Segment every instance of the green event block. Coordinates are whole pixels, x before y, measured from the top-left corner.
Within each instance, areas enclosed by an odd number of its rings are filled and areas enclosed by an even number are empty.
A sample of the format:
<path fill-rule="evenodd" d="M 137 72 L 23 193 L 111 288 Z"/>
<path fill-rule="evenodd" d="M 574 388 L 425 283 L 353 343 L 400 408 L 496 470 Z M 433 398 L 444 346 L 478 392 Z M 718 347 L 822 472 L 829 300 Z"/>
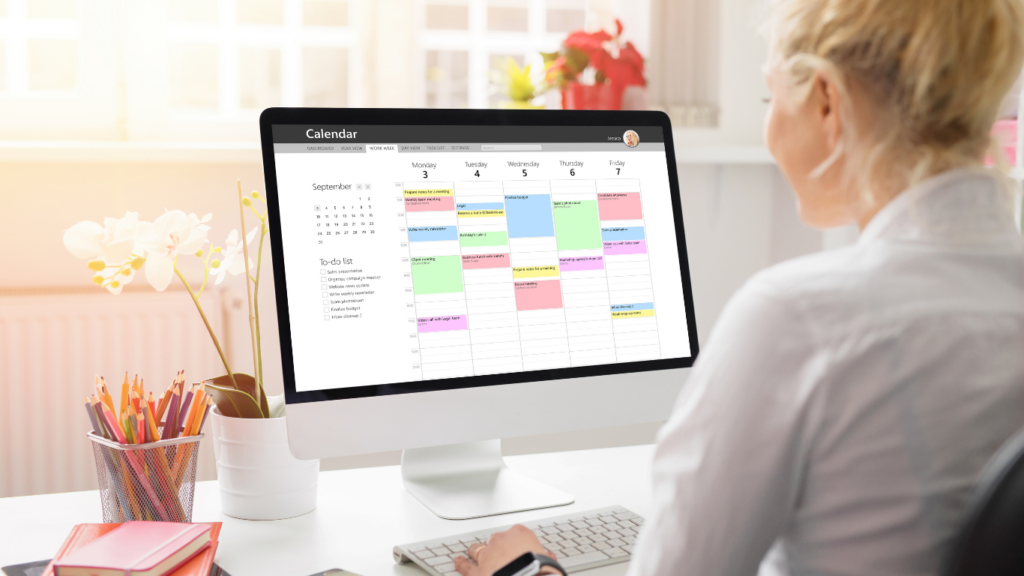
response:
<path fill-rule="evenodd" d="M 507 232 L 464 232 L 459 235 L 460 246 L 463 247 L 504 246 L 508 244 L 508 239 Z"/>
<path fill-rule="evenodd" d="M 553 201 L 553 212 L 557 244 L 557 250 L 601 249 L 603 245 L 601 235 L 599 214 L 597 201 Z"/>
<path fill-rule="evenodd" d="M 419 295 L 464 292 L 461 261 L 461 256 L 456 255 L 452 256 L 411 257 L 411 265 L 414 294 Z"/>

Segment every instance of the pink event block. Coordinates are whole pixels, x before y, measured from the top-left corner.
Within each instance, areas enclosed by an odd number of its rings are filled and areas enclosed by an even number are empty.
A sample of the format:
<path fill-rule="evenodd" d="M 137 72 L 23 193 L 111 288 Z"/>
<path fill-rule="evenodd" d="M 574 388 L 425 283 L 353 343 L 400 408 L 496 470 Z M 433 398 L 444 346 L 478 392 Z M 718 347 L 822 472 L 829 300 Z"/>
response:
<path fill-rule="evenodd" d="M 462 255 L 462 265 L 464 270 L 488 269 L 497 268 L 506 268 L 510 267 L 510 261 L 508 253 L 500 253 L 496 254 Z"/>
<path fill-rule="evenodd" d="M 423 333 L 447 331 L 460 330 L 464 330 L 468 329 L 468 318 L 464 315 L 456 315 L 452 316 L 439 316 L 418 318 L 417 323 L 418 332 Z"/>
<path fill-rule="evenodd" d="M 514 282 L 514 289 L 517 311 L 523 311 L 562 308 L 560 280 Z"/>
<path fill-rule="evenodd" d="M 585 257 L 565 257 L 559 259 L 559 267 L 562 272 L 587 271 L 592 270 L 600 270 L 604 268 L 603 256 L 587 256 Z"/>
<path fill-rule="evenodd" d="M 647 245 L 645 240 L 639 240 L 637 241 L 624 241 L 604 242 L 604 254 L 607 256 L 645 254 L 647 253 Z"/>
<path fill-rule="evenodd" d="M 406 211 L 411 212 L 438 211 L 455 211 L 455 200 L 453 196 L 427 196 L 425 197 L 410 197 L 405 199 L 405 203 Z"/>
<path fill-rule="evenodd" d="M 643 218 L 642 211 L 640 193 L 600 193 L 598 196 L 598 203 L 600 220 L 637 220 Z"/>

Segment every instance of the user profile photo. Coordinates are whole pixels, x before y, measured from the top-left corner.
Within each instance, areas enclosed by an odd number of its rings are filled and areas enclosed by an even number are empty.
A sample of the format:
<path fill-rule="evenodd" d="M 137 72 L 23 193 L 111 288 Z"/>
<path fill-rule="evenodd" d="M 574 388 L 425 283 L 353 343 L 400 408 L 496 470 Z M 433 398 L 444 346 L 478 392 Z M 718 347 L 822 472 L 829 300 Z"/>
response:
<path fill-rule="evenodd" d="M 640 142 L 639 135 L 633 130 L 627 130 L 623 136 L 623 140 L 626 146 L 632 148 L 636 147 Z"/>

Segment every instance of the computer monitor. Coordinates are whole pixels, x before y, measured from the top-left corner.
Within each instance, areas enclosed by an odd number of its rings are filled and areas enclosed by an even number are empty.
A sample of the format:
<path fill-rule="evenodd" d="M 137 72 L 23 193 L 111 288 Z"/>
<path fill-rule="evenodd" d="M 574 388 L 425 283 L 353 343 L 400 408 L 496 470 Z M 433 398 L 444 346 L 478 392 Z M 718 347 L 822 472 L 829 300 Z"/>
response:
<path fill-rule="evenodd" d="M 665 420 L 698 349 L 670 121 L 663 113 L 472 110 L 272 109 L 264 111 L 260 120 L 290 448 L 298 458 L 321 458 L 403 449 L 402 475 L 409 492 L 443 518 L 468 518 L 572 503 L 572 496 L 507 469 L 500 455 L 502 438 Z"/>

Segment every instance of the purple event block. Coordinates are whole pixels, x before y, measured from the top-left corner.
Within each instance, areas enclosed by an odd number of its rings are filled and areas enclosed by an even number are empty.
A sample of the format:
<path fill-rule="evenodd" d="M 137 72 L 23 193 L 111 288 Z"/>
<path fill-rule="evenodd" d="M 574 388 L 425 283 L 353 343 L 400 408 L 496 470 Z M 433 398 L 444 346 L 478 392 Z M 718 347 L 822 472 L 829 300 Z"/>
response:
<path fill-rule="evenodd" d="M 439 316 L 419 318 L 417 322 L 418 333 L 423 333 L 458 330 L 464 330 L 468 329 L 468 318 L 464 315 L 453 315 L 451 316 Z"/>
<path fill-rule="evenodd" d="M 604 252 L 606 256 L 642 254 L 647 254 L 647 247 L 645 239 L 635 241 L 624 241 L 604 242 Z"/>
<path fill-rule="evenodd" d="M 600 270 L 604 268 L 603 256 L 588 256 L 586 257 L 565 257 L 559 259 L 559 267 L 562 272 L 569 272 L 595 270 Z"/>

